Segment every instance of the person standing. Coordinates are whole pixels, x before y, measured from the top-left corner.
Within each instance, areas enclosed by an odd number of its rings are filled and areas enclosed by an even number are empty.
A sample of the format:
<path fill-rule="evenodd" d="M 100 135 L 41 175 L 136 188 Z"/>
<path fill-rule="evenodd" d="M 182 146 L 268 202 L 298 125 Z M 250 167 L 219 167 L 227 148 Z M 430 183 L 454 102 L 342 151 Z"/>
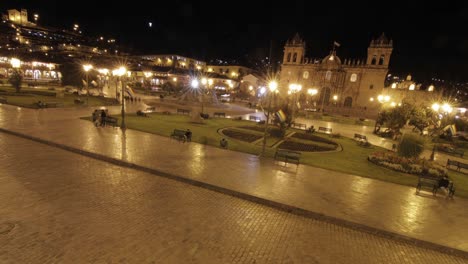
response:
<path fill-rule="evenodd" d="M 191 142 L 192 134 L 193 133 L 189 130 L 191 129 L 187 129 L 186 134 L 185 132 L 186 139 L 187 137 L 187 142 Z"/>
<path fill-rule="evenodd" d="M 105 111 L 103 110 L 101 110 L 101 126 L 103 126 L 103 128 L 106 124 L 106 118 L 107 116 Z"/>

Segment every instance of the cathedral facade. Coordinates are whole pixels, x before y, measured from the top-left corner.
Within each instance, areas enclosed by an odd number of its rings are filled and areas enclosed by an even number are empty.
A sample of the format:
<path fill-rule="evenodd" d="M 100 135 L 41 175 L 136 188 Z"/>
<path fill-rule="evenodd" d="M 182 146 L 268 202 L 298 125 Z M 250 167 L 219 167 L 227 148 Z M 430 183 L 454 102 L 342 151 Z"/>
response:
<path fill-rule="evenodd" d="M 317 93 L 314 99 L 318 108 L 333 105 L 351 108 L 359 107 L 364 108 L 374 108 L 375 100 L 382 92 L 384 88 L 384 82 L 388 72 L 388 68 L 393 48 L 393 43 L 383 34 L 378 38 L 371 41 L 367 51 L 367 58 L 364 60 L 345 59 L 343 62 L 337 55 L 334 48 L 329 55 L 320 60 L 314 60 L 305 58 L 306 46 L 304 42 L 297 33 L 292 39 L 288 40 L 284 48 L 284 53 L 280 76 L 280 88 L 284 93 L 291 85 L 302 86 L 301 92 L 307 94 L 308 89 L 314 89 Z"/>

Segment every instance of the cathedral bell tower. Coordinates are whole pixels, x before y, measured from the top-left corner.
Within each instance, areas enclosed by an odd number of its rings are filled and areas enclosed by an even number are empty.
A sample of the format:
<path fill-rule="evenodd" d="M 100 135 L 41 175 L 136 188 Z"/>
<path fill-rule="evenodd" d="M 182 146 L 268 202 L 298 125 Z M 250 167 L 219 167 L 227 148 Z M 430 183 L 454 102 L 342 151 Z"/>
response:
<path fill-rule="evenodd" d="M 387 38 L 383 32 L 380 37 L 372 40 L 368 48 L 368 53 L 366 62 L 367 66 L 375 67 L 384 68 L 388 69 L 388 67 L 393 48 L 393 41 Z"/>
<path fill-rule="evenodd" d="M 305 41 L 303 41 L 300 37 L 298 33 L 296 33 L 294 37 L 292 39 L 288 40 L 284 48 L 284 50 L 283 65 L 288 64 L 302 64 L 304 60 L 305 48 Z"/>

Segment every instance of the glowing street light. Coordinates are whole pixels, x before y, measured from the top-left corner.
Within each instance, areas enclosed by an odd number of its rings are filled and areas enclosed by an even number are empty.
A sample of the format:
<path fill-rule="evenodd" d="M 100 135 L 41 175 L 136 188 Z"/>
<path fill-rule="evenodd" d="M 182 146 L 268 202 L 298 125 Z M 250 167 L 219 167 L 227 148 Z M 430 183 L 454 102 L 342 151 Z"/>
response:
<path fill-rule="evenodd" d="M 16 68 L 20 68 L 21 62 L 19 59 L 15 58 L 11 58 L 10 63 L 12 67 L 18 69 Z"/>
<path fill-rule="evenodd" d="M 86 103 L 88 106 L 89 100 L 89 76 L 88 72 L 93 68 L 93 66 L 89 64 L 85 64 L 84 66 L 83 64 L 83 68 L 85 72 L 86 78 L 86 88 L 87 92 Z"/>
<path fill-rule="evenodd" d="M 262 156 L 263 156 L 265 152 L 266 145 L 266 141 L 268 126 L 270 116 L 271 108 L 271 104 L 272 100 L 271 96 L 276 92 L 278 87 L 278 83 L 275 81 L 271 81 L 268 83 L 268 87 L 270 91 L 270 92 L 268 96 L 268 108 L 266 112 L 266 116 L 264 132 L 261 157 Z M 260 91 L 262 94 L 266 92 L 266 88 L 264 87 L 262 87 Z"/>
<path fill-rule="evenodd" d="M 434 111 L 438 112 L 440 108 L 440 105 L 438 103 L 434 103 L 431 107 Z"/>
<path fill-rule="evenodd" d="M 442 110 L 446 113 L 451 113 L 453 109 L 449 104 L 445 103 L 444 105 L 443 103 Z"/>
<path fill-rule="evenodd" d="M 316 89 L 308 89 L 308 94 L 312 96 L 317 94 L 318 92 L 318 90 Z"/>
<path fill-rule="evenodd" d="M 119 68 L 114 70 L 113 73 L 116 77 L 117 75 L 120 82 L 121 80 L 121 99 L 122 105 L 121 112 L 122 120 L 121 125 L 121 129 L 124 130 L 126 129 L 125 118 L 125 106 L 124 93 L 126 89 L 125 76 L 127 72 L 127 70 L 125 67 L 121 67 Z"/>

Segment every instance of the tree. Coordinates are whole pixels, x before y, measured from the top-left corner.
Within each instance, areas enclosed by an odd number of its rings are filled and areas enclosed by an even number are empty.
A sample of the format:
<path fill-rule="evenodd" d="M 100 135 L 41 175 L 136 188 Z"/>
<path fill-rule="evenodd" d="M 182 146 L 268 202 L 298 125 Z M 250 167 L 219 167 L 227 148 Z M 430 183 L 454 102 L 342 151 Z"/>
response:
<path fill-rule="evenodd" d="M 23 77 L 19 69 L 14 68 L 12 73 L 9 78 L 9 82 L 15 89 L 17 93 L 19 93 L 21 89 L 21 85 L 22 83 Z"/>
<path fill-rule="evenodd" d="M 423 107 L 415 107 L 411 113 L 410 120 L 409 124 L 414 126 L 415 128 L 419 130 L 421 135 L 422 135 L 424 130 L 432 124 L 432 120 L 434 116 L 434 112 L 429 108 Z"/>

